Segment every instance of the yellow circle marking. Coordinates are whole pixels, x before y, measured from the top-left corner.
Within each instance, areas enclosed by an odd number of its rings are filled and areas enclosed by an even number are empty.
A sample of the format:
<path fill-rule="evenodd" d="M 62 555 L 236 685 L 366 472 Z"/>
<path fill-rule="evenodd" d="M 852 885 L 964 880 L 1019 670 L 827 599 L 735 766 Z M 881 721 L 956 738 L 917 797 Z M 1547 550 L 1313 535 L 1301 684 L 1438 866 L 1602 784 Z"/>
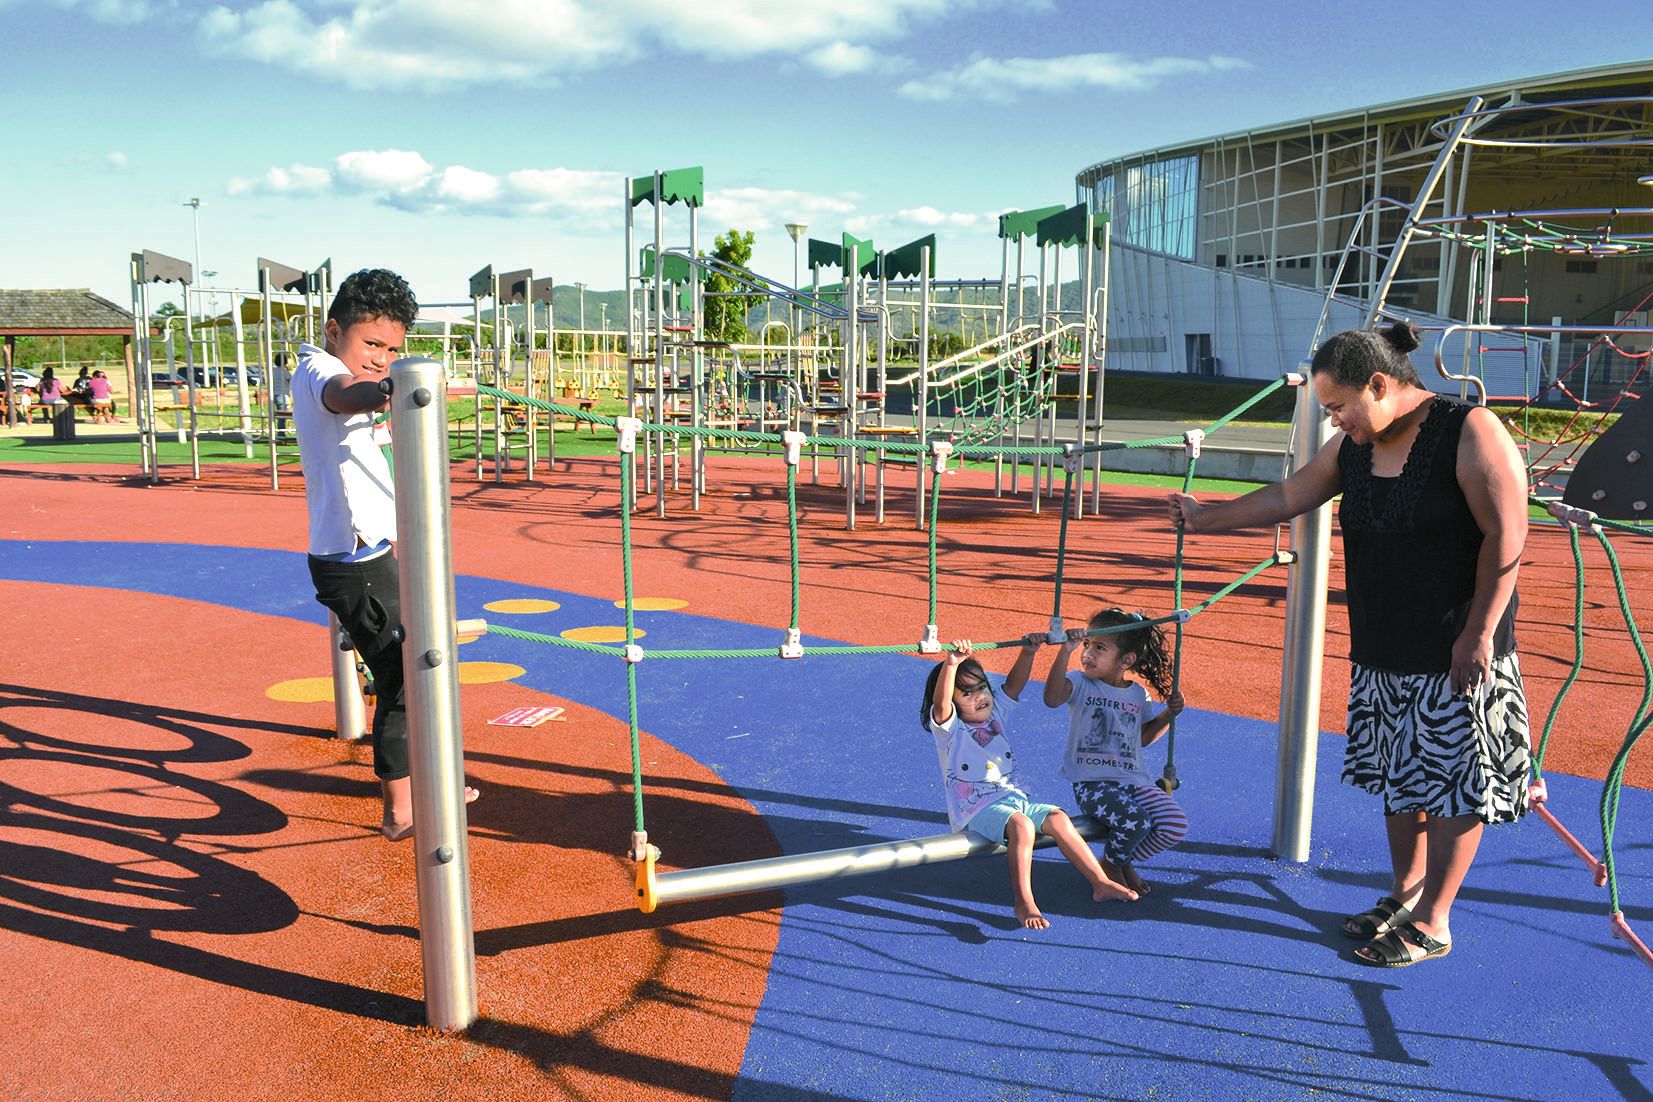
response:
<path fill-rule="evenodd" d="M 554 611 L 561 607 L 558 602 L 540 599 L 506 599 L 492 602 L 483 606 L 486 611 L 510 614 L 533 614 Z"/>
<path fill-rule="evenodd" d="M 458 664 L 458 681 L 463 685 L 487 684 L 508 681 L 525 674 L 524 668 L 510 663 L 479 661 L 469 661 Z"/>
<path fill-rule="evenodd" d="M 276 701 L 296 703 L 308 703 L 329 702 L 333 700 L 332 678 L 309 677 L 288 680 L 276 683 L 266 690 L 267 697 Z"/>
<path fill-rule="evenodd" d="M 668 611 L 686 608 L 690 602 L 683 599 L 664 597 L 643 597 L 633 599 L 633 608 L 640 611 Z M 623 599 L 613 602 L 615 607 L 624 608 L 626 603 Z"/>
<path fill-rule="evenodd" d="M 626 632 L 623 626 L 599 626 L 569 629 L 560 633 L 561 637 L 580 642 L 603 643 L 625 642 Z M 643 638 L 647 633 L 640 629 L 634 629 L 632 639 Z"/>

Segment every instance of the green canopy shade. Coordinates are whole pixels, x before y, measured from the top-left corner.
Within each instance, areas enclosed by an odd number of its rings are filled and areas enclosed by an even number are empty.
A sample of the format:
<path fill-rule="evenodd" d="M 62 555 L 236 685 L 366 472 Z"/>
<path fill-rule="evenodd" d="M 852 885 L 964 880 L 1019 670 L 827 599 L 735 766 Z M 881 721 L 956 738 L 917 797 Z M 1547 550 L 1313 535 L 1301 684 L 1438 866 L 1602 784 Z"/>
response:
<path fill-rule="evenodd" d="M 1091 215 L 1086 204 L 1081 203 L 1063 210 L 1039 221 L 1037 225 L 1037 244 L 1042 247 L 1049 244 L 1066 247 L 1083 243 L 1095 228 L 1106 222 L 1106 215 Z"/>
<path fill-rule="evenodd" d="M 840 266 L 847 271 L 852 250 L 859 261 L 859 273 L 864 274 L 877 270 L 878 254 L 871 239 L 859 239 L 844 231 L 842 238 Z"/>
<path fill-rule="evenodd" d="M 999 217 L 999 237 L 1014 240 L 1020 240 L 1036 232 L 1039 222 L 1063 211 L 1063 207 L 1058 205 L 1033 209 L 1006 212 Z"/>
<path fill-rule="evenodd" d="M 811 269 L 818 267 L 840 267 L 842 259 L 842 247 L 840 243 L 810 238 L 808 242 L 808 265 Z"/>
<path fill-rule="evenodd" d="M 698 208 L 704 206 L 704 167 L 690 167 L 660 172 L 660 201 L 669 205 L 681 201 L 689 206 Z M 631 202 L 634 207 L 644 201 L 654 199 L 655 174 L 633 177 Z"/>
<path fill-rule="evenodd" d="M 915 278 L 921 275 L 923 262 L 923 249 L 929 248 L 929 277 L 934 278 L 937 236 L 931 234 L 883 254 L 883 277 L 888 278 Z"/>
<path fill-rule="evenodd" d="M 689 283 L 691 277 L 691 266 L 688 258 L 680 254 L 667 253 L 664 260 L 663 277 L 666 282 L 680 285 Z M 653 245 L 643 247 L 640 256 L 641 277 L 645 279 L 652 279 L 655 271 Z"/>

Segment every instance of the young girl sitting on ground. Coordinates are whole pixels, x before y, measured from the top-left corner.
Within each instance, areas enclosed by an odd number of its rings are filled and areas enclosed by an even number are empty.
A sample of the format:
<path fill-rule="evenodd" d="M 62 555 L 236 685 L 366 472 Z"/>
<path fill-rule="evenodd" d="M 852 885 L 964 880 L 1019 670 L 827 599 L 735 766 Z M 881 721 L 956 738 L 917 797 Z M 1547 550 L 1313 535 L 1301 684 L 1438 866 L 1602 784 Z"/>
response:
<path fill-rule="evenodd" d="M 1043 632 L 1027 636 L 1012 670 L 1002 683 L 1004 700 L 998 699 L 981 664 L 972 655 L 971 641 L 959 639 L 927 678 L 921 709 L 921 724 L 934 735 L 952 830 L 971 832 L 1008 848 L 1016 920 L 1027 929 L 1045 929 L 1050 925 L 1035 904 L 1031 886 L 1031 854 L 1036 833 L 1052 836 L 1061 851 L 1093 887 L 1093 900 L 1136 899 L 1136 893 L 1108 877 L 1066 814 L 1052 805 L 1032 802 L 1013 780 L 1014 758 L 1005 733 L 1007 720 L 1031 671 L 1034 653 L 1044 638 Z"/>
<path fill-rule="evenodd" d="M 1142 766 L 1142 748 L 1156 740 L 1183 708 L 1183 696 L 1172 688 L 1172 671 L 1163 632 L 1142 615 L 1113 608 L 1093 615 L 1087 629 L 1072 629 L 1055 656 L 1045 682 L 1044 701 L 1050 707 L 1070 705 L 1070 731 L 1061 773 L 1071 781 L 1078 808 L 1108 830 L 1101 861 L 1106 872 L 1140 894 L 1151 890 L 1135 870 L 1135 863 L 1173 847 L 1186 835 L 1187 817 L 1170 795 L 1154 785 Z M 1148 693 L 1132 676 L 1145 680 L 1167 701 L 1164 707 L 1151 716 Z M 1068 672 L 1070 655 L 1081 647 L 1081 670 Z M 1125 630 L 1101 636 L 1088 632 L 1123 626 Z"/>

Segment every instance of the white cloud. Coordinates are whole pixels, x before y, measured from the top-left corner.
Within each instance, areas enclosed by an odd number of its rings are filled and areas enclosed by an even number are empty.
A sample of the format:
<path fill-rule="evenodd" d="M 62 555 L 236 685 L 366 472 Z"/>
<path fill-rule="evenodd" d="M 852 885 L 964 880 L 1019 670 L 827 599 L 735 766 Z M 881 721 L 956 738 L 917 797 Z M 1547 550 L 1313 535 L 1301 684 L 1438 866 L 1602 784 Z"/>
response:
<path fill-rule="evenodd" d="M 564 76 L 660 53 L 719 59 L 794 57 L 831 76 L 865 72 L 881 58 L 871 45 L 899 39 L 920 21 L 939 21 L 961 8 L 1026 6 L 1031 0 L 835 0 L 829 3 L 785 4 L 767 0 L 722 0 L 715 4 L 684 4 L 677 0 L 360 0 L 345 8 L 333 0 L 264 0 L 242 11 L 218 4 L 199 17 L 198 32 L 205 46 L 215 53 L 279 65 L 360 89 L 506 83 L 555 84 Z M 108 4 L 138 0 L 97 0 Z"/>
<path fill-rule="evenodd" d="M 324 194 L 330 190 L 333 180 L 332 174 L 326 169 L 294 163 L 287 168 L 271 167 L 261 177 L 254 179 L 239 177 L 232 178 L 226 186 L 230 195 L 256 194 L 301 196 L 312 196 Z"/>
<path fill-rule="evenodd" d="M 441 199 L 466 204 L 478 204 L 492 202 L 500 197 L 501 185 L 499 178 L 490 174 L 455 165 L 446 168 L 436 177 L 433 185 L 436 193 Z"/>
<path fill-rule="evenodd" d="M 433 166 L 417 152 L 394 150 L 348 152 L 336 158 L 338 177 L 344 184 L 366 191 L 387 190 L 397 192 L 407 192 L 422 187 L 433 175 Z"/>
<path fill-rule="evenodd" d="M 927 206 L 899 209 L 893 212 L 870 213 L 850 218 L 845 223 L 845 230 L 858 235 L 878 235 L 880 247 L 894 247 L 904 243 L 909 238 L 922 236 L 928 232 L 977 229 L 988 226 L 996 226 L 997 213 L 958 211 L 943 211 Z M 899 241 L 882 240 L 886 236 L 903 238 Z"/>
<path fill-rule="evenodd" d="M 854 211 L 857 195 L 834 196 L 789 189 L 771 189 L 754 187 L 708 190 L 701 225 L 761 231 L 782 229 L 786 223 L 840 222 L 844 216 Z"/>
<path fill-rule="evenodd" d="M 993 58 L 979 55 L 963 65 L 906 82 L 897 90 L 904 96 L 916 100 L 939 101 L 963 98 L 1002 102 L 1014 101 L 1023 93 L 1057 93 L 1099 88 L 1116 91 L 1140 91 L 1150 89 L 1171 76 L 1207 75 L 1249 68 L 1249 63 L 1241 59 L 1216 55 L 1204 59 L 1172 57 L 1139 59 L 1116 53 L 1090 53 L 1048 58 Z"/>
<path fill-rule="evenodd" d="M 123 171 L 129 166 L 129 158 L 123 151 L 113 151 L 105 155 L 106 164 L 114 171 Z"/>
<path fill-rule="evenodd" d="M 559 167 L 517 169 L 501 175 L 460 165 L 435 166 L 416 150 L 357 150 L 338 155 L 332 169 L 299 164 L 271 167 L 258 177 L 233 177 L 226 188 L 231 195 L 301 198 L 355 196 L 408 212 L 476 214 L 503 217 L 573 217 L 611 227 L 622 218 L 622 176 L 616 173 Z"/>
<path fill-rule="evenodd" d="M 803 59 L 807 65 L 831 76 L 842 76 L 867 72 L 879 64 L 904 65 L 903 59 L 886 59 L 868 47 L 837 41 L 806 54 Z"/>

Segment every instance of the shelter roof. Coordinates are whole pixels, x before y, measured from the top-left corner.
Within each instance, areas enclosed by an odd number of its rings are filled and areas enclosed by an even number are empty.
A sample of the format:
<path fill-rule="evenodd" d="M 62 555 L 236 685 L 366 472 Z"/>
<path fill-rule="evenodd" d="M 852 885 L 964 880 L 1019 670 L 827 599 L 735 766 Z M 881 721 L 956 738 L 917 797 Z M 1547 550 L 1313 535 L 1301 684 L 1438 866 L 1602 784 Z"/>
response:
<path fill-rule="evenodd" d="M 1097 178 L 1126 163 L 1138 163 L 1194 154 L 1226 143 L 1271 141 L 1372 124 L 1438 119 L 1461 111 L 1471 96 L 1481 96 L 1490 108 L 1507 103 L 1542 103 L 1545 99 L 1560 96 L 1586 98 L 1606 94 L 1645 95 L 1653 67 L 1645 60 L 1502 81 L 1360 108 L 1340 111 L 1117 155 L 1089 165 L 1077 174 L 1077 182 L 1084 187 L 1093 186 Z"/>
<path fill-rule="evenodd" d="M 31 290 L 0 289 L 0 335 L 15 336 L 102 335 L 123 335 L 132 333 L 133 317 L 129 311 L 83 288 Z"/>

